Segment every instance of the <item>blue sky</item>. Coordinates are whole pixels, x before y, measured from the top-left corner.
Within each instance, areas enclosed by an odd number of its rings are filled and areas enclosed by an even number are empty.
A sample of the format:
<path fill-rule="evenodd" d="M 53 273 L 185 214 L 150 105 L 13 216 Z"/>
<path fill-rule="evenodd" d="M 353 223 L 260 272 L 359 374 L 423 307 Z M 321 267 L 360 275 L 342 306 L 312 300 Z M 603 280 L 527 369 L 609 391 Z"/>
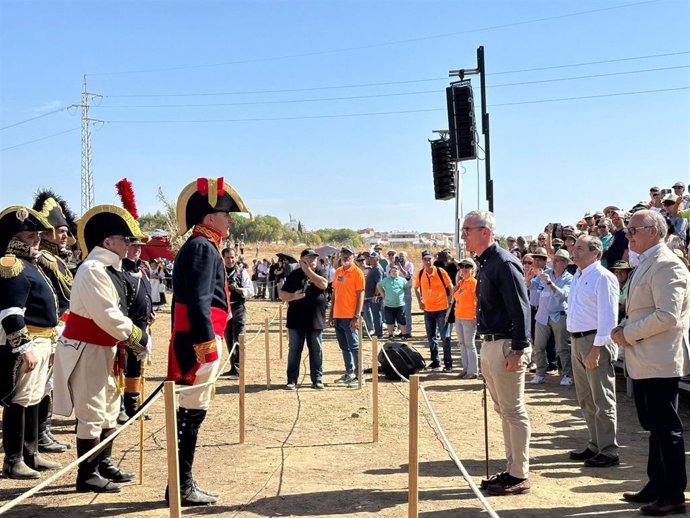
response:
<path fill-rule="evenodd" d="M 105 123 L 92 126 L 93 165 L 96 203 L 118 203 L 113 184 L 125 175 L 134 183 L 140 212 L 156 211 L 158 186 L 173 200 L 185 184 L 200 176 L 222 176 L 235 187 L 255 213 L 299 218 L 307 228 L 343 227 L 385 230 L 453 231 L 454 201 L 434 201 L 429 143 L 433 130 L 447 128 L 444 91 L 450 69 L 476 67 L 476 47 L 485 46 L 491 134 L 491 162 L 499 233 L 534 234 L 549 222 L 574 223 L 582 214 L 612 204 L 628 208 L 647 197 L 650 185 L 669 187 L 677 180 L 690 181 L 690 3 L 683 0 L 551 1 L 228 1 L 46 2 L 0 1 L 0 205 L 30 204 L 38 187 L 52 187 L 80 211 L 80 110 L 58 110 L 80 102 L 83 74 L 87 75 L 89 91 L 104 96 L 93 101 L 90 116 Z M 483 161 L 464 162 L 463 211 L 485 208 Z M 548 102 L 555 99 L 648 91 L 669 90 L 651 93 Z M 472 78 L 478 100 L 479 80 Z"/>

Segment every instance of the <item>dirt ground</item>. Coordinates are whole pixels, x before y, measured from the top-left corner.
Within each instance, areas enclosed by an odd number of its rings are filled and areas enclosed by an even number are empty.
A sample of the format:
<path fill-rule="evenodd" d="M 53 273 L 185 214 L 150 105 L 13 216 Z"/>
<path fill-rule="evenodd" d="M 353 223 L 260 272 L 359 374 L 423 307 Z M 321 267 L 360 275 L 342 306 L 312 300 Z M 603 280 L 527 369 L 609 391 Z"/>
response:
<path fill-rule="evenodd" d="M 284 358 L 280 360 L 277 321 L 270 327 L 271 389 L 266 386 L 264 335 L 256 335 L 259 324 L 276 313 L 279 304 L 266 301 L 250 301 L 248 339 L 256 337 L 247 349 L 246 443 L 238 444 L 238 381 L 220 377 L 212 406 L 201 430 L 194 473 L 201 486 L 221 493 L 218 505 L 183 510 L 184 515 L 214 515 L 232 517 L 402 517 L 407 515 L 408 385 L 382 379 L 379 385 L 380 409 L 380 442 L 372 443 L 370 375 L 362 391 L 332 384 L 342 373 L 342 358 L 331 329 L 324 334 L 324 391 L 311 390 L 305 353 L 301 371 L 302 385 L 298 391 L 284 391 L 288 340 L 283 343 Z M 621 500 L 621 492 L 640 489 L 645 480 L 647 437 L 638 425 L 633 402 L 625 395 L 625 382 L 621 377 L 618 388 L 620 467 L 595 470 L 567 460 L 567 451 L 585 446 L 586 430 L 575 400 L 574 387 L 561 387 L 554 375 L 542 386 L 526 386 L 527 400 L 532 427 L 531 454 L 531 494 L 512 497 L 488 497 L 491 504 L 501 517 L 638 516 L 637 509 Z M 8 513 L 12 517 L 168 517 L 163 497 L 166 483 L 166 443 L 162 397 L 149 409 L 153 419 L 145 423 L 144 480 L 122 485 L 122 493 L 114 495 L 81 494 L 74 491 L 76 469 Z M 422 373 L 422 381 L 448 439 L 476 483 L 485 474 L 482 393 L 482 382 L 459 380 L 456 373 Z M 419 516 L 427 518 L 471 517 L 486 514 L 443 447 L 431 425 L 431 417 L 420 396 L 419 455 Z M 166 367 L 169 314 L 162 311 L 154 328 L 156 350 L 152 365 L 148 369 L 147 392 L 162 382 Z M 139 422 L 116 440 L 113 458 L 126 470 L 139 472 Z M 504 469 L 500 422 L 490 406 L 489 413 L 490 472 Z M 35 485 L 35 481 L 16 481 L 2 478 L 0 482 L 0 504 L 4 504 Z M 73 420 L 55 419 L 53 428 L 59 437 L 74 444 Z M 421 316 L 415 316 L 412 344 L 428 357 Z M 77 457 L 74 448 L 65 453 L 50 456 L 66 465 Z M 690 410 L 690 396 L 683 394 L 682 411 L 686 421 Z M 365 341 L 364 365 L 371 366 L 371 343 Z"/>

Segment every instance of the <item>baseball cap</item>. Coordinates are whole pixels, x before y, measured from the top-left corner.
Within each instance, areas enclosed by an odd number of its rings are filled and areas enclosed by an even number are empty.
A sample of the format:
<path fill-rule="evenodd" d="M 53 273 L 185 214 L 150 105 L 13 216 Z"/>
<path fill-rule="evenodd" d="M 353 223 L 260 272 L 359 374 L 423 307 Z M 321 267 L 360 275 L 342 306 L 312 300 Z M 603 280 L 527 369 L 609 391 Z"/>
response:
<path fill-rule="evenodd" d="M 583 219 L 587 219 L 595 217 L 594 216 L 594 214 L 590 212 L 586 212 L 583 217 Z"/>
<path fill-rule="evenodd" d="M 465 265 L 473 267 L 476 267 L 476 263 L 470 259 L 465 258 L 458 262 L 460 263 L 457 264 L 461 265 Z"/>
<path fill-rule="evenodd" d="M 371 252 L 370 254 L 369 252 L 369 257 L 372 258 L 380 258 L 380 254 L 376 252 Z"/>
<path fill-rule="evenodd" d="M 393 249 L 390 249 L 387 253 L 388 257 L 389 256 L 397 254 L 397 251 Z"/>
<path fill-rule="evenodd" d="M 516 238 L 513 236 L 507 236 L 506 240 L 509 241 L 516 241 Z"/>
<path fill-rule="evenodd" d="M 562 239 L 558 238 L 554 238 L 552 241 L 552 245 L 557 246 L 562 246 L 564 245 L 564 241 Z"/>
<path fill-rule="evenodd" d="M 684 189 L 685 187 L 685 186 L 684 182 L 680 181 L 678 181 L 674 183 L 673 188 L 679 187 Z"/>
<path fill-rule="evenodd" d="M 429 258 L 429 257 L 433 258 L 434 254 L 430 251 L 428 250 L 424 250 L 421 255 L 422 255 L 422 259 Z"/>
<path fill-rule="evenodd" d="M 302 251 L 300 255 L 300 258 L 302 258 L 306 256 L 319 256 L 319 255 L 315 250 L 311 249 L 306 249 Z"/>
<path fill-rule="evenodd" d="M 347 253 L 353 255 L 354 255 L 355 252 L 353 247 L 350 245 L 346 245 L 341 248 L 341 252 Z"/>

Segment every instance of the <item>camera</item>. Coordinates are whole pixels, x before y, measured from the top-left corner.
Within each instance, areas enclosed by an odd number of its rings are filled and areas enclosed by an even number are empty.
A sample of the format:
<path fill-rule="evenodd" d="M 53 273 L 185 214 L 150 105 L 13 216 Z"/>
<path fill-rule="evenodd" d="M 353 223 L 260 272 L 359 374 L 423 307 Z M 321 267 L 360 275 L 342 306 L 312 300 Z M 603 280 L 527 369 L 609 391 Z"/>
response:
<path fill-rule="evenodd" d="M 232 291 L 236 290 L 238 286 L 237 285 L 235 282 L 231 282 L 230 284 L 229 282 L 229 290 Z"/>
<path fill-rule="evenodd" d="M 400 265 L 401 263 L 401 261 L 400 257 L 396 257 L 395 260 L 395 264 Z"/>
<path fill-rule="evenodd" d="M 667 195 L 665 194 L 669 194 L 673 191 L 670 189 L 662 189 L 661 192 L 662 194 Z"/>

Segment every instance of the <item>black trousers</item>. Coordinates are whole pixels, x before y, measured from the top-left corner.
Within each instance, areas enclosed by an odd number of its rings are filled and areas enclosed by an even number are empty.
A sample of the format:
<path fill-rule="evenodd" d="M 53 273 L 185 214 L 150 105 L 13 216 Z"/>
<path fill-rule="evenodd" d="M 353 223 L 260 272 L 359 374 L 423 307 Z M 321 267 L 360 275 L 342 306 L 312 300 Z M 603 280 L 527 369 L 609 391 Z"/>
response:
<path fill-rule="evenodd" d="M 246 309 L 243 303 L 232 307 L 232 318 L 227 322 L 224 334 L 225 341 L 229 352 L 231 351 L 234 343 L 239 340 L 239 335 L 245 333 L 246 315 Z M 239 344 L 230 358 L 230 371 L 235 374 L 239 373 Z"/>
<path fill-rule="evenodd" d="M 633 380 L 634 397 L 639 420 L 643 429 L 650 432 L 647 471 L 651 488 L 661 498 L 669 502 L 678 503 L 683 501 L 687 481 L 682 423 L 678 413 L 679 377 L 673 378 L 657 378 Z"/>

